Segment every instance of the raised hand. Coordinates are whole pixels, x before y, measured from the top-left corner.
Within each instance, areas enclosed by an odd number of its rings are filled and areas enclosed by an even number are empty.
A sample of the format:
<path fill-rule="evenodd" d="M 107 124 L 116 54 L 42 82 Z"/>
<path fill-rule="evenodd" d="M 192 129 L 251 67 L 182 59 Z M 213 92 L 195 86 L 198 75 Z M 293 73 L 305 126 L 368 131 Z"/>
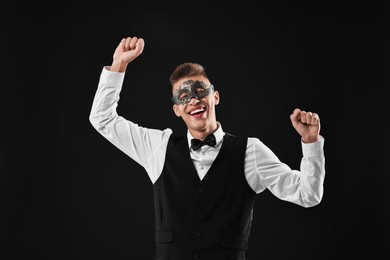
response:
<path fill-rule="evenodd" d="M 311 112 L 309 112 L 303 111 L 298 108 L 296 108 L 290 116 L 291 121 L 293 126 L 300 135 L 304 143 L 308 143 L 317 142 L 318 140 L 320 129 L 320 120 L 318 114 Z"/>
<path fill-rule="evenodd" d="M 112 71 L 120 72 L 124 72 L 126 69 L 128 64 L 131 62 L 140 55 L 143 51 L 145 43 L 143 39 L 142 38 L 134 37 L 126 37 L 128 38 L 123 38 L 118 45 L 113 55 L 113 62 L 110 69 Z"/>

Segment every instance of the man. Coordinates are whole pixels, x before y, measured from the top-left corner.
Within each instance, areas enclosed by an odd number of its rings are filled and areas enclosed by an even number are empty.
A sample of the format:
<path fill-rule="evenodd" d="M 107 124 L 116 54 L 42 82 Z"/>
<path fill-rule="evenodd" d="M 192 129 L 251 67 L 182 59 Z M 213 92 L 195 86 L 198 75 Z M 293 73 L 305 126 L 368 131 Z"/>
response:
<path fill-rule="evenodd" d="M 300 170 L 293 170 L 287 165 L 281 162 L 273 152 L 257 138 L 249 137 L 238 137 L 223 131 L 221 123 L 217 121 L 215 108 L 220 100 L 219 94 L 209 80 L 203 67 L 195 63 L 186 63 L 178 65 L 170 77 L 174 113 L 183 119 L 188 129 L 187 136 L 175 135 L 171 129 L 159 130 L 142 127 L 116 114 L 117 103 L 128 64 L 140 55 L 144 48 L 144 39 L 136 37 L 128 37 L 121 40 L 114 53 L 112 65 L 103 68 L 90 115 L 90 121 L 96 130 L 145 169 L 153 184 L 156 219 L 156 259 L 172 260 L 199 259 L 219 260 L 230 259 L 244 259 L 251 227 L 253 208 L 256 194 L 268 189 L 278 198 L 309 208 L 320 203 L 323 195 L 323 184 L 325 176 L 325 159 L 323 151 L 324 139 L 320 134 L 320 120 L 318 114 L 311 112 L 306 112 L 296 108 L 290 116 L 293 127 L 300 134 L 303 154 Z"/>

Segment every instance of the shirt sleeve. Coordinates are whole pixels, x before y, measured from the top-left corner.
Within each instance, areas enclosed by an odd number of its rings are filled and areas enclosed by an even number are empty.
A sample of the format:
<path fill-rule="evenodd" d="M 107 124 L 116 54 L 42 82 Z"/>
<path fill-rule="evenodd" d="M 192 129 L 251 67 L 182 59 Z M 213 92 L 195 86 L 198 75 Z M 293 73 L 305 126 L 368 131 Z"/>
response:
<path fill-rule="evenodd" d="M 139 164 L 144 167 L 153 183 L 157 180 L 161 172 L 164 163 L 167 144 L 172 130 L 168 128 L 164 130 L 152 129 L 142 127 L 137 124 L 132 122 L 117 114 L 117 108 L 125 73 L 113 72 L 104 67 L 101 73 L 97 90 L 95 94 L 89 119 L 93 127 L 105 138 L 127 155 Z"/>
<path fill-rule="evenodd" d="M 286 164 L 280 161 L 276 155 L 262 142 L 256 138 L 248 138 L 247 151 L 245 162 L 245 172 L 248 183 L 255 192 L 259 193 L 268 188 L 273 194 L 280 199 L 287 201 L 306 207 L 311 207 L 319 204 L 323 196 L 323 186 L 325 175 L 325 158 L 323 149 L 324 143 L 324 138 L 320 136 L 318 142 L 308 144 L 301 142 L 303 156 L 301 160 L 299 171 L 292 169 Z"/>

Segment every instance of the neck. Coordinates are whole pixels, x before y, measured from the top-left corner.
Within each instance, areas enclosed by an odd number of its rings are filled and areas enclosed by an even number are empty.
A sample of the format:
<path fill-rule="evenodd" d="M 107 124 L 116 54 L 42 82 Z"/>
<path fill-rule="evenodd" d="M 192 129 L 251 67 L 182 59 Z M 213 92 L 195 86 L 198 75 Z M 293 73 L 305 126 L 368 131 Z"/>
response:
<path fill-rule="evenodd" d="M 194 138 L 202 140 L 206 138 L 208 135 L 213 133 L 218 129 L 219 125 L 219 123 L 215 122 L 215 123 L 205 129 L 200 130 L 194 129 L 189 129 L 189 130 L 191 134 Z"/>

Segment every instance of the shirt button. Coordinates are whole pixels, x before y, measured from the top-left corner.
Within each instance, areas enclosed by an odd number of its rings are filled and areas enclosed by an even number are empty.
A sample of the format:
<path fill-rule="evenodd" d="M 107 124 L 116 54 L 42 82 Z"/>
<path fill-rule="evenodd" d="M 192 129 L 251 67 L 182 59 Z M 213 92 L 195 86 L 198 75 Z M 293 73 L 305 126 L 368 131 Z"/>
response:
<path fill-rule="evenodd" d="M 204 188 L 200 187 L 199 186 L 198 191 L 199 193 L 203 193 L 204 192 Z"/>
<path fill-rule="evenodd" d="M 197 259 L 201 257 L 197 254 L 193 254 L 193 259 Z"/>
<path fill-rule="evenodd" d="M 195 232 L 195 235 L 198 237 L 202 236 L 201 235 L 201 233 L 199 232 Z"/>
<path fill-rule="evenodd" d="M 199 215 L 199 216 L 203 214 L 204 213 L 200 210 L 197 210 L 197 215 Z"/>

